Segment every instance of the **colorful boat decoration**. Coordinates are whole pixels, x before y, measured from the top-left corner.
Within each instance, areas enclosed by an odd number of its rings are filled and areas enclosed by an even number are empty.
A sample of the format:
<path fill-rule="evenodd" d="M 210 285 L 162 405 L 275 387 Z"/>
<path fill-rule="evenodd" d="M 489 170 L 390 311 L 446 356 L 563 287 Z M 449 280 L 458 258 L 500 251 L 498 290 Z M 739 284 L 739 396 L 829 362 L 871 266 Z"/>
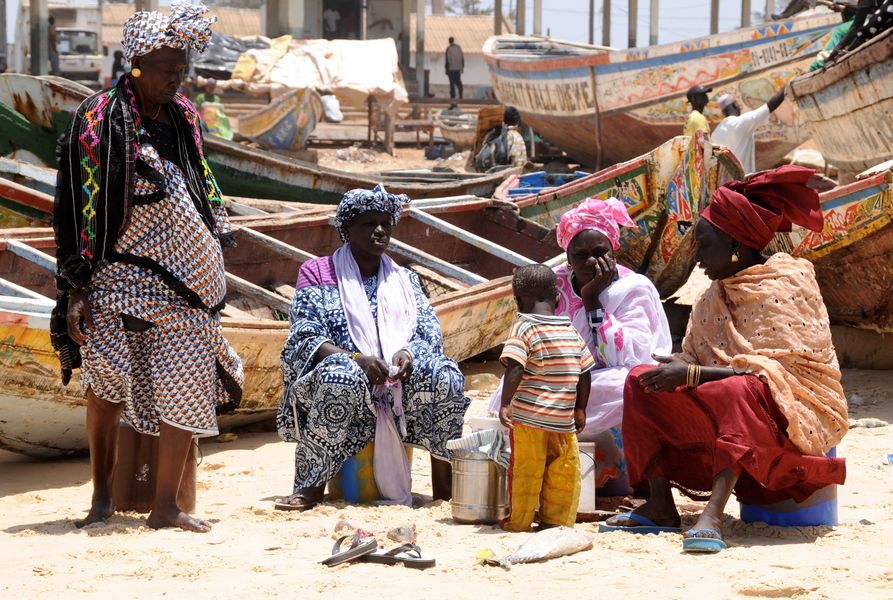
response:
<path fill-rule="evenodd" d="M 796 74 L 803 72 L 830 36 L 831 29 L 840 22 L 836 14 L 825 13 L 778 21 L 686 41 L 634 49 L 612 49 L 548 39 L 507 35 L 490 38 L 483 47 L 495 94 L 502 103 L 518 107 L 525 124 L 581 162 L 597 168 L 632 159 L 681 133 L 689 110 L 685 94 L 695 84 L 713 85 L 712 99 L 729 92 L 738 98 L 745 110 L 757 108 Z M 756 133 L 758 169 L 775 166 L 787 152 L 806 140 L 796 125 L 795 106 L 787 102 L 773 114 L 770 124 Z M 714 103 L 707 110 L 708 119 L 716 124 L 722 117 Z"/>
<path fill-rule="evenodd" d="M 823 69 L 799 76 L 791 81 L 789 95 L 798 109 L 799 121 L 812 137 L 826 161 L 851 175 L 893 158 L 893 28 L 830 63 Z"/>
<path fill-rule="evenodd" d="M 646 275 L 652 280 L 663 297 L 671 295 L 686 281 L 694 265 L 693 223 L 714 190 L 727 181 L 739 178 L 742 173 L 741 165 L 728 150 L 722 147 L 714 148 L 700 133 L 694 138 L 679 136 L 638 158 L 580 178 L 557 188 L 525 196 L 512 197 L 510 201 L 519 208 L 522 216 L 548 227 L 555 227 L 564 212 L 590 197 L 607 198 L 612 196 L 624 201 L 637 228 L 623 229 L 618 260 L 628 267 Z M 509 179 L 496 191 L 497 197 L 507 197 L 514 179 Z"/>
<path fill-rule="evenodd" d="M 465 195 L 490 196 L 506 176 L 518 172 L 518 168 L 485 174 L 458 174 L 432 183 L 426 174 L 392 180 L 381 174 L 355 174 L 332 169 L 259 150 L 209 135 L 204 141 L 205 154 L 222 190 L 231 195 L 282 200 L 294 202 L 332 204 L 337 203 L 345 191 L 357 188 L 369 189 L 383 182 L 389 191 L 406 194 L 413 198 L 436 198 Z M 0 154 L 25 151 L 35 154 L 45 165 L 55 167 L 55 144 L 79 104 L 92 91 L 76 84 L 62 85 L 54 78 L 41 78 L 15 74 L 0 74 L 0 124 L 5 134 L 0 142 Z"/>
<path fill-rule="evenodd" d="M 810 260 L 815 265 L 816 277 L 830 316 L 836 323 L 883 332 L 893 332 L 893 188 L 893 164 L 888 164 L 885 169 L 824 193 L 820 197 L 825 222 L 823 232 L 815 233 L 794 225 L 793 232 L 777 234 L 770 248 L 772 252 L 782 251 Z"/>
<path fill-rule="evenodd" d="M 319 94 L 311 88 L 302 88 L 288 91 L 276 98 L 266 106 L 255 112 L 239 117 L 238 130 L 241 135 L 257 143 L 263 148 L 269 150 L 299 150 L 304 149 L 309 137 L 323 117 L 323 105 Z"/>

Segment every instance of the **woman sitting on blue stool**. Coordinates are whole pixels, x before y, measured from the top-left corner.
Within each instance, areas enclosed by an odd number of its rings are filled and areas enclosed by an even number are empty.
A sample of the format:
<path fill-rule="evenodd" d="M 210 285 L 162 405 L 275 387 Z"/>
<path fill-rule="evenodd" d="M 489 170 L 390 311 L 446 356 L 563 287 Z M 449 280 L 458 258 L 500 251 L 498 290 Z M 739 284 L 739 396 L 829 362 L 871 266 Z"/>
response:
<path fill-rule="evenodd" d="M 770 504 L 791 499 L 801 503 L 824 486 L 844 483 L 845 460 L 824 456 L 848 431 L 847 409 L 827 313 L 810 262 L 780 252 L 767 258 L 760 254 L 778 231 L 790 231 L 792 222 L 814 231 L 821 231 L 824 223 L 816 192 L 805 185 L 814 171 L 789 165 L 728 184 L 716 191 L 696 226 L 697 257 L 712 283 L 694 305 L 680 355 L 657 358 L 661 365 L 636 367 L 628 377 L 624 395 L 623 436 L 631 484 L 647 480 L 651 491 L 647 502 L 633 512 L 608 519 L 607 528 L 643 532 L 680 527 L 680 518 L 671 495 L 671 485 L 694 499 L 710 499 L 694 527 L 684 534 L 683 550 L 697 552 L 717 552 L 726 547 L 719 529 L 724 508 L 733 490 L 741 503 Z"/>
<path fill-rule="evenodd" d="M 294 493 L 274 505 L 281 510 L 309 510 L 322 500 L 325 484 L 338 473 L 346 461 L 375 440 L 374 474 L 383 501 L 411 505 L 409 466 L 405 461 L 403 443 L 430 451 L 434 499 L 451 498 L 451 471 L 445 442 L 461 436 L 465 412 L 471 400 L 464 395 L 464 378 L 455 362 L 443 354 L 443 335 L 437 318 L 414 273 L 396 264 L 385 253 L 407 197 L 388 193 L 380 185 L 371 190 L 353 190 L 346 193 L 338 206 L 334 223 L 344 244 L 331 256 L 304 262 L 298 275 L 297 290 L 290 313 L 291 328 L 281 355 L 284 392 L 277 420 L 280 437 L 296 443 Z"/>

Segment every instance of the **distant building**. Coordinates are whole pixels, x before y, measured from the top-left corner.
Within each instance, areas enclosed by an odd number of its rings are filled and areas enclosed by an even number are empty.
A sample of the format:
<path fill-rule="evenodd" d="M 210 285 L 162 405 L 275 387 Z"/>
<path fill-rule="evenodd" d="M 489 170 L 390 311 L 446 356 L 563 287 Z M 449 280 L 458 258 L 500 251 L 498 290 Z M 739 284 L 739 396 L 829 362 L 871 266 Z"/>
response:
<path fill-rule="evenodd" d="M 466 88 L 465 98 L 473 98 L 475 88 L 491 85 L 490 75 L 482 51 L 485 41 L 494 34 L 493 16 L 468 16 L 426 15 L 424 20 L 425 36 L 425 69 L 429 71 L 429 92 L 434 95 L 448 97 L 449 83 L 445 70 L 445 52 L 449 44 L 449 38 L 454 37 L 457 44 L 462 48 L 465 59 L 465 69 L 461 80 Z M 410 17 L 410 51 L 409 66 L 414 68 L 416 48 L 416 16 L 413 12 Z M 505 22 L 502 29 L 506 33 L 513 33 Z"/>

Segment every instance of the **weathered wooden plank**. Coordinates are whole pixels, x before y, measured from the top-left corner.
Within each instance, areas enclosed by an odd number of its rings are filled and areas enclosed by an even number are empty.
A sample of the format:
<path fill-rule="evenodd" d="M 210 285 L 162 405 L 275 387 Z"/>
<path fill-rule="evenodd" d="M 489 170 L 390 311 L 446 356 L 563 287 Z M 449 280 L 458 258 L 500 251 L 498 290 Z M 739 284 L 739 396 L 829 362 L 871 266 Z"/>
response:
<path fill-rule="evenodd" d="M 226 203 L 226 207 L 230 215 L 239 216 L 263 216 L 271 214 L 269 212 L 239 202 L 227 200 Z"/>
<path fill-rule="evenodd" d="M 517 266 L 527 265 L 535 263 L 531 259 L 509 250 L 436 217 L 416 209 L 410 209 L 409 213 L 412 218 L 420 222 L 461 240 L 475 247 Z"/>
<path fill-rule="evenodd" d="M 0 293 L 6 295 L 54 303 L 54 301 L 46 296 L 14 283 L 3 278 L 0 278 Z"/>
<path fill-rule="evenodd" d="M 474 285 L 486 282 L 486 278 L 461 268 L 398 240 L 392 237 L 390 241 L 390 250 L 397 254 L 406 258 L 411 261 L 429 268 L 436 272 L 446 276 L 451 277 L 469 285 Z"/>
<path fill-rule="evenodd" d="M 259 245 L 299 262 L 305 262 L 317 258 L 316 256 L 277 239 L 255 230 L 248 227 L 239 227 L 234 230 L 236 234 L 241 236 Z"/>
<path fill-rule="evenodd" d="M 228 290 L 235 292 L 252 299 L 260 302 L 264 305 L 279 311 L 284 314 L 288 314 L 290 307 L 290 301 L 280 295 L 227 272 L 226 277 L 227 286 Z"/>
<path fill-rule="evenodd" d="M 55 305 L 55 302 L 45 297 L 41 299 L 18 297 L 20 296 L 12 296 L 0 295 L 0 309 L 11 311 L 18 311 L 30 313 L 46 314 L 50 313 Z"/>
<path fill-rule="evenodd" d="M 18 240 L 12 239 L 7 239 L 6 243 L 8 250 L 20 257 L 25 259 L 44 269 L 48 270 L 55 273 L 56 266 L 56 262 L 55 258 Z"/>

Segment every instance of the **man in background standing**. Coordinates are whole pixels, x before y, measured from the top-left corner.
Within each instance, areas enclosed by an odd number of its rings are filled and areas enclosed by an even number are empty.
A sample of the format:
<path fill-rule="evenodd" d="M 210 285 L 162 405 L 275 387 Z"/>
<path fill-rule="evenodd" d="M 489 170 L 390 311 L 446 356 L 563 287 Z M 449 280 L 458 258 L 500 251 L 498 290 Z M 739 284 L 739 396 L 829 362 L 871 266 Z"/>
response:
<path fill-rule="evenodd" d="M 59 64 L 57 27 L 55 25 L 55 19 L 53 15 L 48 18 L 47 46 L 48 52 L 48 57 L 50 64 L 50 75 L 60 75 Z"/>
<path fill-rule="evenodd" d="M 458 88 L 458 98 L 463 99 L 463 85 L 461 79 L 461 75 L 464 70 L 464 55 L 460 46 L 455 43 L 455 37 L 449 37 L 449 45 L 445 53 L 445 69 L 449 80 L 450 90 L 450 99 L 456 98 L 456 91 Z"/>
<path fill-rule="evenodd" d="M 689 136 L 693 136 L 696 131 L 702 131 L 705 135 L 709 136 L 710 131 L 708 121 L 703 113 L 709 101 L 708 94 L 712 91 L 712 87 L 698 85 L 690 88 L 687 93 L 687 99 L 692 107 L 692 111 L 689 115 L 684 126 L 683 135 Z"/>
<path fill-rule="evenodd" d="M 740 106 L 733 96 L 724 93 L 717 101 L 725 117 L 716 127 L 710 137 L 714 145 L 722 145 L 728 147 L 735 155 L 742 164 L 745 174 L 756 172 L 755 161 L 755 147 L 754 134 L 756 129 L 769 123 L 769 115 L 776 110 L 784 100 L 784 87 L 777 92 L 763 105 L 742 115 Z"/>

